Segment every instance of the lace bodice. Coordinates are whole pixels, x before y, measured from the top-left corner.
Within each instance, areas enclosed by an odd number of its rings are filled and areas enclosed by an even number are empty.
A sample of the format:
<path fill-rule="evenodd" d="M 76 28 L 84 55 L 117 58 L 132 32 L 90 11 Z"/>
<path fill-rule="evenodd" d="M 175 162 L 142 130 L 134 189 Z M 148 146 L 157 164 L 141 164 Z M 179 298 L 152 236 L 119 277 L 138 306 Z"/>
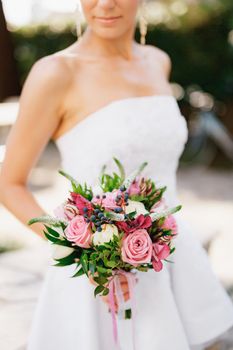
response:
<path fill-rule="evenodd" d="M 148 164 L 142 173 L 146 176 L 149 176 L 155 180 L 158 185 L 166 185 L 167 189 L 164 195 L 170 205 L 180 202 L 179 201 L 176 190 L 176 172 L 178 165 L 179 159 L 183 151 L 188 135 L 187 123 L 184 117 L 181 113 L 177 103 L 174 97 L 169 95 L 151 95 L 149 96 L 131 97 L 112 101 L 105 106 L 90 114 L 84 119 L 64 134 L 56 139 L 56 144 L 60 152 L 62 161 L 61 168 L 73 176 L 81 183 L 85 182 L 89 185 L 94 186 L 98 186 L 98 177 L 103 164 L 107 164 L 107 170 L 111 173 L 117 170 L 113 157 L 118 158 L 123 164 L 127 174 L 134 170 L 143 162 L 147 160 Z"/>

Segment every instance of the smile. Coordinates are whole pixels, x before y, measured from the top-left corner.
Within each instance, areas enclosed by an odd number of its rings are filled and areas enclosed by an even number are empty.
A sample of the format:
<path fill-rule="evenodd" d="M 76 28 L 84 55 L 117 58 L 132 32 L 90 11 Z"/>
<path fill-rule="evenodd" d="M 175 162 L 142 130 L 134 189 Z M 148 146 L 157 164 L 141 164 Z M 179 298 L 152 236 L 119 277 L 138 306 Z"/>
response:
<path fill-rule="evenodd" d="M 116 17 L 95 17 L 95 19 L 104 24 L 111 24 L 115 22 L 122 17 L 120 16 Z"/>

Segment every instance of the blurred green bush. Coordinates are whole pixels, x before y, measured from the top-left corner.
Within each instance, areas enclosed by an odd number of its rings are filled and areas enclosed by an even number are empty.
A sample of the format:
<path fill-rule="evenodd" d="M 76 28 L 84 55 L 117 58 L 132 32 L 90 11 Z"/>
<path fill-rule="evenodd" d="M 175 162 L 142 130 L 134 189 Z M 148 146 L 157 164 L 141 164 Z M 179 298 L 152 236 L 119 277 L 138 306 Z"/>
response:
<path fill-rule="evenodd" d="M 187 15 L 179 16 L 179 25 L 173 26 L 162 23 L 149 25 L 147 37 L 147 43 L 159 47 L 167 52 L 171 57 L 173 64 L 171 80 L 179 84 L 186 89 L 191 85 L 197 85 L 203 90 L 210 93 L 217 99 L 225 101 L 233 98 L 233 0 L 222 0 L 221 4 L 222 6 L 210 11 L 203 2 L 200 14 L 194 11 L 189 12 L 189 18 Z M 17 62 L 20 75 L 21 85 L 22 85 L 33 63 L 41 57 L 48 55 L 64 48 L 71 44 L 76 40 L 74 27 L 71 22 L 61 31 L 56 30 L 48 25 L 42 25 L 34 27 L 24 27 L 12 32 L 12 35 L 15 47 L 15 57 Z M 139 31 L 137 27 L 136 34 L 136 40 L 139 41 Z"/>

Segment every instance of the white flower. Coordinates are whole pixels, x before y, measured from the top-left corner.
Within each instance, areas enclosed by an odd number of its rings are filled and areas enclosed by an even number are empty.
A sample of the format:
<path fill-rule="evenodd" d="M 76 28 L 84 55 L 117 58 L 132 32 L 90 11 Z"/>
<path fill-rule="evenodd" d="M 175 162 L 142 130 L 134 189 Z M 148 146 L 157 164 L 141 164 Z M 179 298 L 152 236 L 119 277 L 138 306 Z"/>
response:
<path fill-rule="evenodd" d="M 136 216 L 140 215 L 141 214 L 145 215 L 145 214 L 149 213 L 145 208 L 144 204 L 138 201 L 128 200 L 129 205 L 125 207 L 125 213 L 128 214 L 132 212 L 136 211 Z"/>
<path fill-rule="evenodd" d="M 108 242 L 112 240 L 114 235 L 118 236 L 118 228 L 113 224 L 103 224 L 102 227 L 102 231 L 96 231 L 93 235 L 93 244 L 96 245 L 100 245 Z"/>
<path fill-rule="evenodd" d="M 55 259 L 61 259 L 66 257 L 70 255 L 74 250 L 74 248 L 69 247 L 56 244 L 51 244 L 51 248 L 52 258 Z"/>

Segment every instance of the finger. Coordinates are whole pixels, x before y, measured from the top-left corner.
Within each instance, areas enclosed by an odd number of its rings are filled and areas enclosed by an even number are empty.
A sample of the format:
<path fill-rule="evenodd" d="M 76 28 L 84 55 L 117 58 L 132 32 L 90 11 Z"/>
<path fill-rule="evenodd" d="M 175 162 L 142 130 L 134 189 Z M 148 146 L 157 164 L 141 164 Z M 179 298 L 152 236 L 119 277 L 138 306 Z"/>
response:
<path fill-rule="evenodd" d="M 102 300 L 108 305 L 109 309 L 109 311 L 111 311 L 110 307 L 110 303 L 106 296 L 102 296 Z M 116 300 L 114 300 L 114 307 L 116 312 L 118 312 L 118 304 Z"/>
<path fill-rule="evenodd" d="M 128 285 L 124 284 L 125 285 L 121 285 L 121 289 L 122 293 L 128 292 L 129 290 L 129 289 Z"/>
<path fill-rule="evenodd" d="M 119 277 L 120 283 L 127 283 L 127 279 L 125 275 L 119 274 Z"/>
<path fill-rule="evenodd" d="M 96 285 L 96 282 L 94 280 L 92 275 L 90 273 L 89 278 L 90 282 L 94 285 Z"/>
<path fill-rule="evenodd" d="M 129 300 L 130 296 L 128 291 L 124 293 L 123 296 L 124 301 L 125 301 Z"/>

